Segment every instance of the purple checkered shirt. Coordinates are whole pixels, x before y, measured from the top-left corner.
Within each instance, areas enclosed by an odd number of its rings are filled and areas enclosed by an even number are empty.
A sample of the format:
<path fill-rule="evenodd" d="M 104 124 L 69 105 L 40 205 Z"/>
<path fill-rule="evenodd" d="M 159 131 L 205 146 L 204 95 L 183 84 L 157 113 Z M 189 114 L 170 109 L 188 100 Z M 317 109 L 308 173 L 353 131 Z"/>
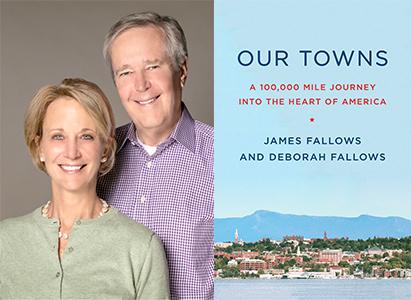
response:
<path fill-rule="evenodd" d="M 99 179 L 97 190 L 100 197 L 107 200 L 110 204 L 134 220 L 145 225 L 157 234 L 163 242 L 167 256 L 170 274 L 170 286 L 172 299 L 213 299 L 213 253 L 214 183 L 214 145 L 213 128 L 193 119 L 183 103 L 182 115 L 175 129 L 167 140 L 158 146 L 154 155 L 149 156 L 136 139 L 135 126 L 131 123 L 116 129 L 116 138 L 118 146 L 115 165 L 112 171 Z"/>

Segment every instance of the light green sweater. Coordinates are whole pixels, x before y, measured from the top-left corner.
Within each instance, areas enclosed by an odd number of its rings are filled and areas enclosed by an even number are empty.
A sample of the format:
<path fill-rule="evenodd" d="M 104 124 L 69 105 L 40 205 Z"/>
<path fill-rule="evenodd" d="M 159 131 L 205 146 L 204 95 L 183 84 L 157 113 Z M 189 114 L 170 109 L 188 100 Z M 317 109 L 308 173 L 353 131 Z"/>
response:
<path fill-rule="evenodd" d="M 52 219 L 47 219 L 42 216 L 40 208 L 25 216 L 6 220 L 0 222 L 0 299 L 151 299 L 169 299 L 168 269 L 163 247 L 157 236 L 143 226 L 134 222 L 112 208 L 99 219 L 77 221 L 74 225 L 63 257 L 60 262 L 58 255 L 58 235 L 59 221 Z"/>

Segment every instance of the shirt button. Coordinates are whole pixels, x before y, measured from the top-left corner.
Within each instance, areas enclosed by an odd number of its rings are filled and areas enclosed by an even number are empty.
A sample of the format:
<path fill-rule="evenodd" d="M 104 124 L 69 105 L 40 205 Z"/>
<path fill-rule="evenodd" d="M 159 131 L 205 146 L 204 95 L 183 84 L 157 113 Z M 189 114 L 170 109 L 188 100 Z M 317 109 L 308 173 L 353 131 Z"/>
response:
<path fill-rule="evenodd" d="M 69 247 L 68 250 L 70 253 L 74 251 L 74 248 L 73 247 Z"/>
<path fill-rule="evenodd" d="M 132 145 L 135 146 L 136 146 L 136 143 L 135 142 L 131 142 Z"/>
<path fill-rule="evenodd" d="M 152 166 L 152 161 L 148 161 L 146 165 L 148 167 L 146 168 L 151 168 Z"/>
<path fill-rule="evenodd" d="M 56 276 L 56 278 L 60 277 L 60 272 L 57 272 L 55 276 Z"/>
<path fill-rule="evenodd" d="M 145 203 L 146 199 L 147 198 L 143 195 L 140 200 L 141 203 Z"/>
<path fill-rule="evenodd" d="M 81 221 L 79 220 L 77 220 L 76 223 L 77 225 L 81 225 Z"/>

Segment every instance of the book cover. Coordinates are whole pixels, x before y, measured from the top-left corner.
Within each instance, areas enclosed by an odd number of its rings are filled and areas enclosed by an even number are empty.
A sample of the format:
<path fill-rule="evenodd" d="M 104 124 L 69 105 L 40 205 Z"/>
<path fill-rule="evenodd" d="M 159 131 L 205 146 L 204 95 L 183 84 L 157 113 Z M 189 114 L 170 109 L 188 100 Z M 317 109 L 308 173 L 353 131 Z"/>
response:
<path fill-rule="evenodd" d="M 312 0 L 305 1 L 215 1 L 215 109 L 216 147 L 215 242 L 241 241 L 254 242 L 264 238 L 280 241 L 286 236 L 296 236 L 306 239 L 327 239 L 367 240 L 375 237 L 400 239 L 411 236 L 411 1 L 330 1 Z"/>

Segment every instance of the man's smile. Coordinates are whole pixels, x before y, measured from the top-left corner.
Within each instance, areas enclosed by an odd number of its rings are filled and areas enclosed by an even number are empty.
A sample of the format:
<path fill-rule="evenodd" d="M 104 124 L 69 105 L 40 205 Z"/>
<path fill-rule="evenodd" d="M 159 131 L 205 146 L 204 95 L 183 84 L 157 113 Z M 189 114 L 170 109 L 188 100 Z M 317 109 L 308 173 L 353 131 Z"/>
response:
<path fill-rule="evenodd" d="M 146 99 L 137 99 L 133 101 L 141 105 L 146 105 L 151 104 L 157 100 L 160 96 L 159 94 L 158 96 L 156 96 Z"/>

